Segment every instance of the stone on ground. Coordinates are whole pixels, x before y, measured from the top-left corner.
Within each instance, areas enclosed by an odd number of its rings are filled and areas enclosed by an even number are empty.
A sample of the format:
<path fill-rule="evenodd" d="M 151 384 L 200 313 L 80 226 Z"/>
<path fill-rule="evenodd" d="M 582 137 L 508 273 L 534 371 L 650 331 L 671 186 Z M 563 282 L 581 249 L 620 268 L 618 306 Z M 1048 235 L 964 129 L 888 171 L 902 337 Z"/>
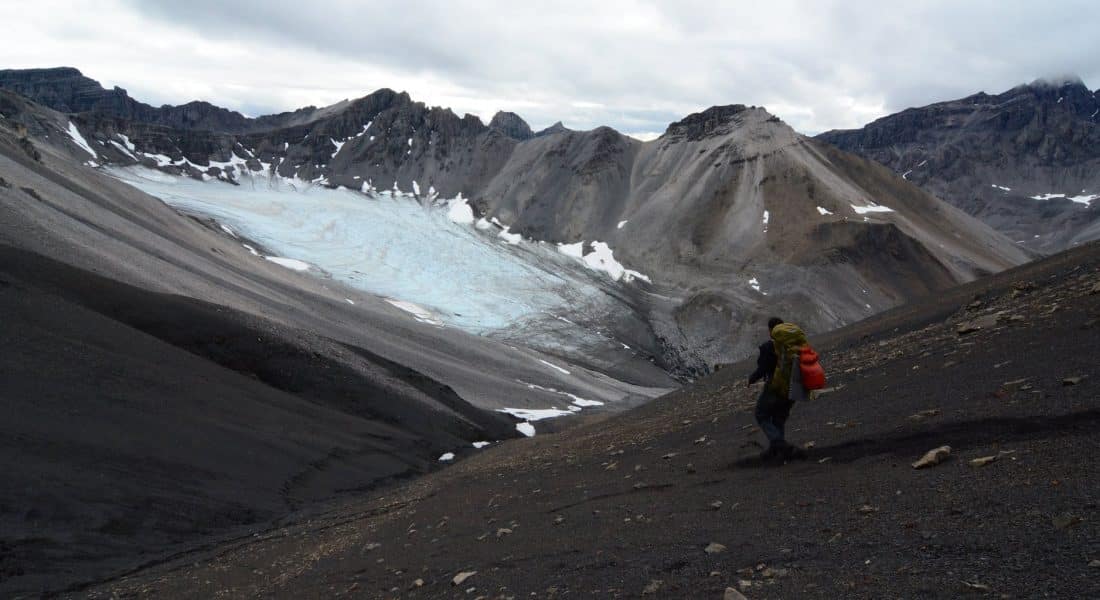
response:
<path fill-rule="evenodd" d="M 950 446 L 945 445 L 929 451 L 920 459 L 912 464 L 913 469 L 920 469 L 937 465 L 950 456 L 951 450 Z"/>

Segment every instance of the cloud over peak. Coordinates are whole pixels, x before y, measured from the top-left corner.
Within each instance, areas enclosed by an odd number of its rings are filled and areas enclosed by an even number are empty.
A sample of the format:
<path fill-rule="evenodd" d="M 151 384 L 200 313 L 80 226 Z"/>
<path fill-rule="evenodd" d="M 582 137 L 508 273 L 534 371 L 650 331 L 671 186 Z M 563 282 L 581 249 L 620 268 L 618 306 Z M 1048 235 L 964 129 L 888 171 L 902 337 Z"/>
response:
<path fill-rule="evenodd" d="M 25 23 L 9 32 L 0 56 L 2 67 L 73 65 L 107 85 L 119 85 L 144 102 L 178 104 L 198 98 L 252 115 L 330 104 L 384 87 L 407 90 L 417 100 L 479 115 L 486 123 L 497 110 L 516 112 L 537 130 L 559 120 L 578 130 L 606 124 L 641 138 L 690 113 L 715 105 L 735 103 L 762 105 L 804 133 L 858 126 L 889 112 L 984 91 L 997 92 L 1050 73 L 1076 72 L 1087 82 L 1099 82 L 1100 18 L 1090 2 L 1063 0 L 1039 4 L 1019 1 L 954 3 L 936 0 L 905 5 L 855 1 L 774 0 L 764 3 L 659 2 L 617 0 L 595 3 L 567 1 L 550 6 L 489 0 L 474 3 L 379 0 L 368 3 L 339 0 L 306 4 L 284 0 L 217 2 L 212 0 L 65 2 L 46 0 L 18 7 Z"/>

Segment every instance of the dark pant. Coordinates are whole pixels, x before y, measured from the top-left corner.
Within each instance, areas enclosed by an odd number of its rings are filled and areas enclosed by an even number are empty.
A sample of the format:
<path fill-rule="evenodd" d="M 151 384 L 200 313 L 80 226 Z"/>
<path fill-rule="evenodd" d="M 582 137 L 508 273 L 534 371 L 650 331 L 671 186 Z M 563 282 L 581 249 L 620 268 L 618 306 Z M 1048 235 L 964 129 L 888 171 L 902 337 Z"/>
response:
<path fill-rule="evenodd" d="M 793 404 L 777 396 L 767 385 L 758 399 L 755 411 L 755 418 L 768 439 L 772 448 L 780 448 L 786 446 L 784 438 L 784 427 Z"/>

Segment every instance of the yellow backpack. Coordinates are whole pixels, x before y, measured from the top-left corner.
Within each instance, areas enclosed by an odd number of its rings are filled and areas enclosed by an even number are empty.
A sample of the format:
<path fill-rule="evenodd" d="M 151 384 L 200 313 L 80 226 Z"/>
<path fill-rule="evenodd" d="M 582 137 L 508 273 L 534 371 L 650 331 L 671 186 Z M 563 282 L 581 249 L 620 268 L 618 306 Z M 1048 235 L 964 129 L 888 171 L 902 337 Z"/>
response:
<path fill-rule="evenodd" d="M 780 398 L 789 399 L 791 379 L 795 358 L 800 356 L 801 349 L 809 344 L 806 335 L 797 325 L 790 323 L 782 323 L 772 328 L 771 335 L 778 362 L 770 384 L 772 389 Z"/>

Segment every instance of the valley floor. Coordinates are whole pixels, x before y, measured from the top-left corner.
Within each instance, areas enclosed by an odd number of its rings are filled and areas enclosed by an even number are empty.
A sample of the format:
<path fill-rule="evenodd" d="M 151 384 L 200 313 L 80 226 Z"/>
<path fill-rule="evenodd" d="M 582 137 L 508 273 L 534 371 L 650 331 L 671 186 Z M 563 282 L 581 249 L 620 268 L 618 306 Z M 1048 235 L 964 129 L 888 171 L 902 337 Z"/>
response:
<path fill-rule="evenodd" d="M 791 441 L 810 446 L 808 460 L 782 465 L 756 461 L 763 439 L 752 418 L 755 389 L 745 389 L 746 362 L 624 415 L 600 418 L 558 434 L 511 441 L 410 483 L 308 515 L 277 529 L 197 551 L 90 589 L 73 590 L 73 597 L 116 597 L 611 598 L 620 597 L 721 598 L 731 586 L 750 598 L 1100 597 L 1100 433 L 1100 399 L 1095 342 L 1100 326 L 1100 244 L 1093 244 L 875 317 L 818 340 L 833 391 L 795 407 L 787 431 Z M 942 444 L 953 448 L 945 463 L 918 471 L 909 464 Z M 994 456 L 984 467 L 970 461 Z"/>

